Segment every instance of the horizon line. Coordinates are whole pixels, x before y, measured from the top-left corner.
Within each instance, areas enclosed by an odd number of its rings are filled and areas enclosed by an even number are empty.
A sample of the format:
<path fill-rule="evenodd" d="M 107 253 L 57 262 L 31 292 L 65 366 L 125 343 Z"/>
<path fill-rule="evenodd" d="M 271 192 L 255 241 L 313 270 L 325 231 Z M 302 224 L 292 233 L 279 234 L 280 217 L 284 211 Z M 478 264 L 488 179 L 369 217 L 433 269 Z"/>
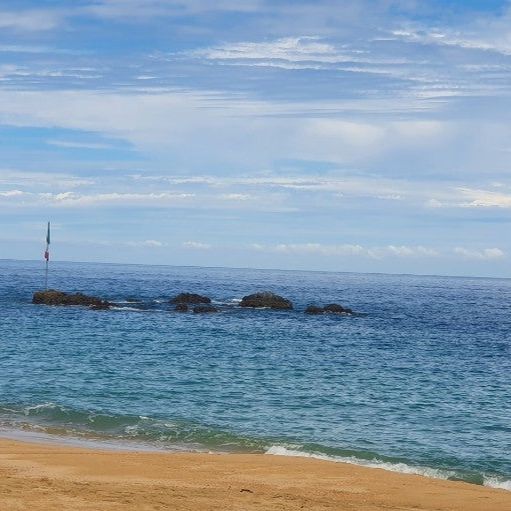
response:
<path fill-rule="evenodd" d="M 81 261 L 61 259 L 56 261 L 50 261 L 50 265 L 52 262 L 78 264 L 98 264 L 124 266 L 138 266 L 161 267 L 188 268 L 217 269 L 247 270 L 262 271 L 278 271 L 289 272 L 312 273 L 344 274 L 363 275 L 407 276 L 412 277 L 428 277 L 447 278 L 470 279 L 507 280 L 511 280 L 511 277 L 501 277 L 478 275 L 459 275 L 437 274 L 403 273 L 346 271 L 336 270 L 311 270 L 295 269 L 273 268 L 243 267 L 219 266 L 183 265 L 173 264 L 141 263 L 127 263 L 103 261 Z M 44 260 L 34 259 L 0 258 L 0 261 L 33 262 L 42 262 L 44 266 Z"/>

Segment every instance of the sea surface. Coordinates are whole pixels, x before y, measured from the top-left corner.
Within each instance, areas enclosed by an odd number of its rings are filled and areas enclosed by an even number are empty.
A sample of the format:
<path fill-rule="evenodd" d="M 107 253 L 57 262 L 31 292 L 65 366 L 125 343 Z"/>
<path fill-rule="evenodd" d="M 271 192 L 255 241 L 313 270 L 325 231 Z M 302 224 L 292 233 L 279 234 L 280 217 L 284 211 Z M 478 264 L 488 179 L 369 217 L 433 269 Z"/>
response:
<path fill-rule="evenodd" d="M 31 304 L 32 291 L 44 288 L 44 263 L 0 260 L 0 427 L 4 432 L 21 431 L 71 438 L 161 449 L 259 453 L 318 457 L 511 489 L 511 280 L 422 276 L 51 262 L 49 287 L 97 295 L 119 304 L 111 310 L 97 311 L 79 307 L 53 307 Z M 167 301 L 182 290 L 206 294 L 224 309 L 216 314 L 176 313 Z M 268 289 L 293 300 L 294 311 L 250 310 L 237 306 L 243 295 Z M 363 314 L 356 316 L 308 316 L 302 312 L 309 303 L 324 304 L 338 302 Z"/>

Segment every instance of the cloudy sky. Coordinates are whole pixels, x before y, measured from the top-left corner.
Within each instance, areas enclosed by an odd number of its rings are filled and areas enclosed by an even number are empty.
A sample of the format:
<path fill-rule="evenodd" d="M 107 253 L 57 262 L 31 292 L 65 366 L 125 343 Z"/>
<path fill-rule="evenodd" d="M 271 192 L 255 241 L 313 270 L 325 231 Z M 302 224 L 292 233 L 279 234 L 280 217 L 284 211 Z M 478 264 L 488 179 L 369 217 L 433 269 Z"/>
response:
<path fill-rule="evenodd" d="M 46 220 L 53 223 L 52 257 L 65 260 L 435 274 L 511 276 L 511 1 L 501 0 L 0 0 L 0 258 L 42 259 Z"/>

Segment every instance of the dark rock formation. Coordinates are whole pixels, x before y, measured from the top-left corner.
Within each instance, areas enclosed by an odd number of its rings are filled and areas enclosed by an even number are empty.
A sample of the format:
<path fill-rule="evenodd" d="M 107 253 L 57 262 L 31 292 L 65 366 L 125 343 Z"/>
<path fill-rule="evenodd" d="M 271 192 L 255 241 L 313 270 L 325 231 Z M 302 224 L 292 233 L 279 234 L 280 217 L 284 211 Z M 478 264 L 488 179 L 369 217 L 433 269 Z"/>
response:
<path fill-rule="evenodd" d="M 80 293 L 71 294 L 56 290 L 47 290 L 45 291 L 38 291 L 34 293 L 32 303 L 36 304 L 57 305 L 69 306 L 74 305 L 88 306 L 97 309 L 109 309 L 110 303 L 99 298 L 90 296 Z"/>
<path fill-rule="evenodd" d="M 193 311 L 195 313 L 215 313 L 220 311 L 215 307 L 210 305 L 209 305 L 201 305 L 193 307 Z"/>
<path fill-rule="evenodd" d="M 339 314 L 353 314 L 353 311 L 350 309 L 334 303 L 335 304 L 329 304 L 325 306 L 324 307 L 324 311 L 328 313 Z"/>
<path fill-rule="evenodd" d="M 324 314 L 325 312 L 324 308 L 313 305 L 310 305 L 306 308 L 305 313 L 308 314 L 313 315 L 317 315 Z"/>
<path fill-rule="evenodd" d="M 211 299 L 207 297 L 198 294 L 190 293 L 180 293 L 169 302 L 176 304 L 207 304 L 211 303 Z"/>
<path fill-rule="evenodd" d="M 240 307 L 255 307 L 257 308 L 262 307 L 274 309 L 292 309 L 293 305 L 292 302 L 281 296 L 275 294 L 271 292 L 261 292 L 259 293 L 252 294 L 243 297 L 240 303 Z"/>
<path fill-rule="evenodd" d="M 180 312 L 187 312 L 188 310 L 188 305 L 184 303 L 178 303 L 175 308 L 175 311 Z"/>

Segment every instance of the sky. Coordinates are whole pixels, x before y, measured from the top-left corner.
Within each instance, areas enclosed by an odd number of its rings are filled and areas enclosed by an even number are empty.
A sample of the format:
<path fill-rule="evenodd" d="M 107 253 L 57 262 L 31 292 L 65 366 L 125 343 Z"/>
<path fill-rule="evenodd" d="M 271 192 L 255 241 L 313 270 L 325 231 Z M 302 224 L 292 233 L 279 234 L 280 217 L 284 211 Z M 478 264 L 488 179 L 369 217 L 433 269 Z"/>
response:
<path fill-rule="evenodd" d="M 511 1 L 501 0 L 0 0 L 0 258 L 42 259 L 47 220 L 52 222 L 51 259 L 132 263 L 511 277 Z"/>

